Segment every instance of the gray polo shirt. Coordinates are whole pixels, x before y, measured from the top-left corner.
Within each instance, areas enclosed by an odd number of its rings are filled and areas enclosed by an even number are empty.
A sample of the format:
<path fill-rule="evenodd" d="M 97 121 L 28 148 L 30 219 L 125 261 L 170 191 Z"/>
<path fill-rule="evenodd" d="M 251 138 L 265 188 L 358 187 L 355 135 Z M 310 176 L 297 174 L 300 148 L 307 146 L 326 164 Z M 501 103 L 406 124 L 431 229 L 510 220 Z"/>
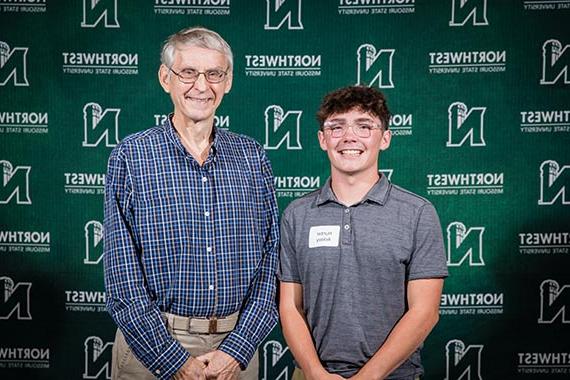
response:
<path fill-rule="evenodd" d="M 383 343 L 394 326 L 406 311 L 406 284 L 408 280 L 447 277 L 447 271 L 441 226 L 434 207 L 426 200 L 390 183 L 383 175 L 359 204 L 347 207 L 337 202 L 328 180 L 323 188 L 294 201 L 284 211 L 281 227 L 281 258 L 278 276 L 281 281 L 301 283 L 303 287 L 304 310 L 319 358 L 328 371 L 346 377 L 352 376 L 370 359 Z M 407 379 L 423 373 L 419 349 L 387 378 L 389 379 Z"/>

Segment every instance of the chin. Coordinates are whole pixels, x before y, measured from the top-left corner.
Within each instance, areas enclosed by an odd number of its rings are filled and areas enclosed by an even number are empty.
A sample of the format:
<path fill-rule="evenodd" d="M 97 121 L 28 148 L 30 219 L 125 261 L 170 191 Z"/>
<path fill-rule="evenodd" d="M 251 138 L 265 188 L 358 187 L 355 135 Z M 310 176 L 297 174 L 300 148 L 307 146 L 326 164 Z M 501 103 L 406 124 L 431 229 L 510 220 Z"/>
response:
<path fill-rule="evenodd" d="M 213 117 L 214 113 L 210 110 L 206 111 L 198 111 L 194 110 L 192 111 L 187 113 L 188 117 L 193 120 L 196 121 L 201 121 L 209 119 Z"/>

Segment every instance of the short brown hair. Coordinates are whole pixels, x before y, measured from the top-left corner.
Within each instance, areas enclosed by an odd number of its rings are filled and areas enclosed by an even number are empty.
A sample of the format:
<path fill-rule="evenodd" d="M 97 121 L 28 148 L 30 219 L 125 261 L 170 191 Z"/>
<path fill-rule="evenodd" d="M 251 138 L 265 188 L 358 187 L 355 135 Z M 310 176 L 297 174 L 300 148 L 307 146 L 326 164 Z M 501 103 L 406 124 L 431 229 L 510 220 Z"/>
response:
<path fill-rule="evenodd" d="M 324 121 L 332 115 L 337 114 L 344 113 L 354 109 L 371 114 L 378 117 L 382 124 L 382 128 L 386 131 L 389 127 L 389 122 L 391 114 L 387 106 L 385 96 L 378 90 L 374 88 L 366 86 L 349 86 L 338 89 L 327 94 L 324 98 L 317 113 L 317 119 L 322 130 Z"/>

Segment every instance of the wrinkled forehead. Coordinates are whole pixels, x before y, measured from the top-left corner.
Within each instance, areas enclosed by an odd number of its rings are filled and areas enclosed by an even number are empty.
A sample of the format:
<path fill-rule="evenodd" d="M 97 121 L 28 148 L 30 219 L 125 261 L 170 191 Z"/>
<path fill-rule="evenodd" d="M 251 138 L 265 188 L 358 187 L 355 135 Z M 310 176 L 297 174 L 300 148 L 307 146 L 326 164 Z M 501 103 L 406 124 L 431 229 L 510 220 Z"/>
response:
<path fill-rule="evenodd" d="M 219 50 L 200 46 L 199 44 L 186 43 L 177 45 L 174 50 L 173 62 L 177 62 L 189 64 L 212 66 L 212 68 L 216 67 L 224 69 L 229 68 L 229 62 L 224 52 Z"/>

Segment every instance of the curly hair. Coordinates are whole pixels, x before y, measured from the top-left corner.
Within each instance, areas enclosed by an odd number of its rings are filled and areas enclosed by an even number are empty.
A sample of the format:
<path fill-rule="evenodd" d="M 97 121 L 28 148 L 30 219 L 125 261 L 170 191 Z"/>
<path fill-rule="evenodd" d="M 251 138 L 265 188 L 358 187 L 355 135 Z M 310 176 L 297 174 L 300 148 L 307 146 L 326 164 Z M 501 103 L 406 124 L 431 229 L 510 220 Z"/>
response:
<path fill-rule="evenodd" d="M 384 130 L 388 130 L 391 114 L 387 105 L 385 96 L 378 90 L 374 88 L 366 86 L 349 86 L 338 89 L 327 94 L 324 98 L 320 106 L 316 116 L 321 130 L 326 119 L 333 115 L 347 112 L 353 109 L 356 109 L 378 117 Z"/>

